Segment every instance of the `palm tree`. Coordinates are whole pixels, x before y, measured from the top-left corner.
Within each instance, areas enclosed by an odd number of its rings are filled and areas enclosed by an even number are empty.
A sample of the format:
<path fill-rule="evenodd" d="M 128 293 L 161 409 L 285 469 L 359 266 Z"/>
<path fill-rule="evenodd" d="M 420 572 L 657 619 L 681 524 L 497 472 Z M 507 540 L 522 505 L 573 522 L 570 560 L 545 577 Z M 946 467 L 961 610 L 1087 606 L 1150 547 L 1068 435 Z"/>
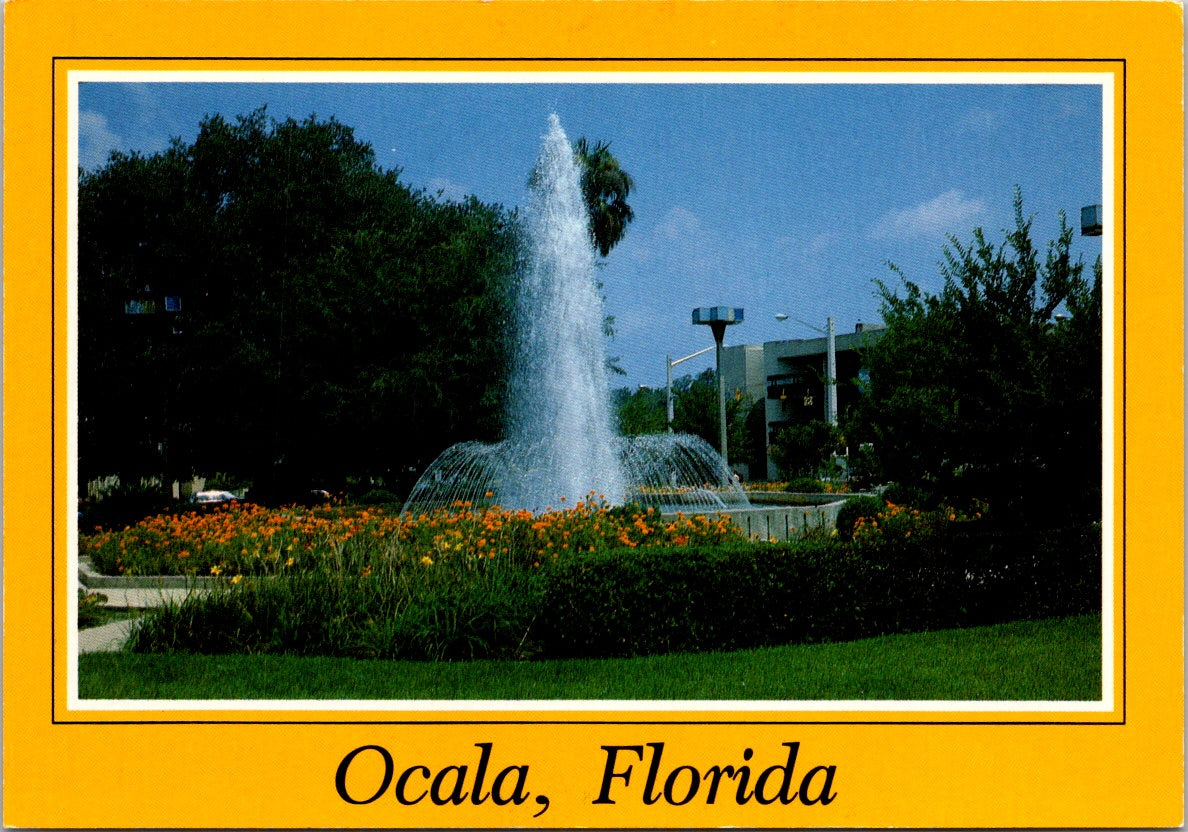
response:
<path fill-rule="evenodd" d="M 604 258 L 623 237 L 627 226 L 634 218 L 633 212 L 626 200 L 634 184 L 631 176 L 621 168 L 617 159 L 609 152 L 610 142 L 598 142 L 592 148 L 583 136 L 574 143 L 574 151 L 583 168 L 582 187 L 591 221 L 591 234 L 600 253 Z"/>

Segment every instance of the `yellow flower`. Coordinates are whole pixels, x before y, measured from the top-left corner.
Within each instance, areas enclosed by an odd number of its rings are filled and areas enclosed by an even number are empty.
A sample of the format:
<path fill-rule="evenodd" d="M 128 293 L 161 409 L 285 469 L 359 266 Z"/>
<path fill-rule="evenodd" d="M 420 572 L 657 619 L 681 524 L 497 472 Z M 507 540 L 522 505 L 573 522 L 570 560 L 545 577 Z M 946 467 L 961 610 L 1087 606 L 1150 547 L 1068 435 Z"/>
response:
<path fill-rule="evenodd" d="M 221 574 L 222 570 L 221 566 L 216 565 L 211 567 L 210 572 L 213 575 L 217 575 Z"/>
<path fill-rule="evenodd" d="M 286 567 L 290 567 L 294 565 L 295 561 L 294 557 L 290 557 L 286 560 L 285 565 Z"/>
<path fill-rule="evenodd" d="M 421 563 L 428 566 L 433 564 L 433 560 L 428 556 L 424 556 L 421 560 Z"/>
<path fill-rule="evenodd" d="M 241 582 L 243 576 L 237 573 L 231 580 L 231 584 L 237 584 Z"/>

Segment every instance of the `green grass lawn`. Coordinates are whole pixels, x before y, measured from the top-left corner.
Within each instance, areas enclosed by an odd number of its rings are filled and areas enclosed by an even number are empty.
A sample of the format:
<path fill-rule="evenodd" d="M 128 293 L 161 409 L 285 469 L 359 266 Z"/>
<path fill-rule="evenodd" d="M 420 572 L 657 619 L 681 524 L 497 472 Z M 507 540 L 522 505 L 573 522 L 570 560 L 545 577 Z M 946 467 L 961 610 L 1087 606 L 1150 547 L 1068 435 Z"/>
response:
<path fill-rule="evenodd" d="M 100 653 L 80 656 L 80 697 L 84 699 L 468 699 L 507 700 L 555 699 L 720 700 L 1097 700 L 1101 690 L 1101 640 L 1099 616 L 1079 616 L 928 633 L 888 636 L 845 643 L 778 647 L 726 653 L 687 654 L 621 659 L 532 661 L 420 662 L 261 655 L 217 655 Z"/>

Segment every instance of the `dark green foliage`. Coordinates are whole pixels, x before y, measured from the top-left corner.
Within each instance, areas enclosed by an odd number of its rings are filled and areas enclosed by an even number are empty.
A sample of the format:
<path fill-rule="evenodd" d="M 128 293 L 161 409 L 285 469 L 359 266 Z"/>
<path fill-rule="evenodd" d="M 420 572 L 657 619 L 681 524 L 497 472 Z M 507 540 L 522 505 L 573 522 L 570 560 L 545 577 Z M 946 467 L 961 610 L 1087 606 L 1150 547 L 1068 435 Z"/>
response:
<path fill-rule="evenodd" d="M 101 499 L 86 498 L 79 502 L 78 525 L 79 530 L 91 531 L 96 528 L 113 529 L 135 524 L 146 518 L 163 514 L 194 509 L 191 504 L 173 500 L 154 484 L 121 484 L 109 490 Z"/>
<path fill-rule="evenodd" d="M 96 592 L 89 592 L 80 586 L 77 592 L 77 619 L 78 627 L 82 628 L 98 626 L 107 622 L 109 618 L 105 611 L 104 605 L 108 599 L 106 595 Z"/>
<path fill-rule="evenodd" d="M 821 493 L 824 489 L 821 481 L 814 477 L 798 477 L 790 481 L 785 489 L 786 492 L 793 493 Z"/>
<path fill-rule="evenodd" d="M 401 502 L 398 496 L 393 492 L 386 489 L 378 488 L 373 488 L 361 494 L 352 501 L 361 505 L 376 506 L 387 506 L 399 504 Z"/>
<path fill-rule="evenodd" d="M 517 255 L 516 217 L 499 206 L 438 200 L 399 181 L 399 171 L 379 169 L 371 148 L 336 120 L 272 121 L 261 110 L 231 122 L 216 115 L 203 120 L 196 139 L 151 156 L 114 154 L 103 168 L 81 174 L 79 190 L 79 409 L 80 481 L 113 473 L 126 482 L 153 476 L 164 482 L 214 470 L 254 481 L 261 491 L 340 487 L 348 474 L 395 482 L 411 466 L 422 466 L 455 440 L 498 438 L 509 280 Z M 154 310 L 151 314 L 125 314 L 129 301 Z M 180 298 L 181 308 L 166 310 L 166 298 Z"/>
<path fill-rule="evenodd" d="M 1095 530 L 1069 529 L 1037 537 L 1006 533 L 963 532 L 925 546 L 898 544 L 863 550 L 848 545 L 806 542 L 750 547 L 636 550 L 594 553 L 567 561 L 551 574 L 542 614 L 535 629 L 546 656 L 623 656 L 682 651 L 730 650 L 774 644 L 849 640 L 871 636 L 1094 611 L 1100 606 L 1100 539 Z"/>
<path fill-rule="evenodd" d="M 645 387 L 641 387 L 633 391 L 628 388 L 620 388 L 612 391 L 612 404 L 617 415 L 618 430 L 621 435 L 628 436 L 663 433 L 667 430 L 666 403 L 665 391 Z"/>
<path fill-rule="evenodd" d="M 843 450 L 841 434 L 838 428 L 822 420 L 812 420 L 804 423 L 791 425 L 781 428 L 772 439 L 769 450 L 772 459 L 783 476 L 793 478 L 812 478 L 828 470 L 832 455 Z"/>
<path fill-rule="evenodd" d="M 1090 274 L 1069 255 L 1074 233 L 1061 216 L 1061 231 L 1042 257 L 1031 241 L 1031 220 L 1024 215 L 1021 197 L 1015 194 L 1015 225 L 1001 245 L 993 245 L 979 228 L 968 245 L 953 238 L 944 250 L 943 289 L 934 296 L 904 278 L 902 295 L 880 283 L 887 333 L 865 353 L 871 381 L 846 432 L 852 443 L 872 443 L 882 481 L 893 480 L 948 498 L 986 497 L 1000 517 L 1047 523 L 1056 518 L 1094 519 L 1100 515 L 1101 385 L 1101 263 Z"/>
<path fill-rule="evenodd" d="M 742 426 L 743 434 L 739 451 L 734 450 L 732 444 L 730 454 L 737 460 L 745 461 L 749 467 L 749 478 L 753 480 L 766 480 L 768 475 L 766 403 L 761 397 L 746 408 Z M 744 401 L 751 397 L 743 396 Z"/>
<path fill-rule="evenodd" d="M 717 450 L 720 444 L 720 413 L 716 370 L 708 368 L 697 376 L 683 376 L 673 381 L 674 400 L 674 432 L 698 435 Z M 726 399 L 727 439 L 730 464 L 754 462 L 755 450 L 755 424 L 751 416 L 755 405 L 747 394 L 740 393 L 733 395 L 728 390 Z"/>
<path fill-rule="evenodd" d="M 583 136 L 574 143 L 574 150 L 582 169 L 581 185 L 590 219 L 591 235 L 600 254 L 605 258 L 610 251 L 624 236 L 628 225 L 634 218 L 633 210 L 626 201 L 634 185 L 632 177 L 622 169 L 619 162 L 611 152 L 609 142 L 598 142 L 591 146 Z"/>
<path fill-rule="evenodd" d="M 884 491 L 882 496 L 885 501 L 896 505 L 907 506 L 918 508 L 932 507 L 933 499 L 925 489 L 916 486 L 906 485 L 899 483 L 891 483 Z"/>
<path fill-rule="evenodd" d="M 848 499 L 839 511 L 836 523 L 839 539 L 846 541 L 851 541 L 855 525 L 860 518 L 873 518 L 886 507 L 884 500 L 878 497 L 866 496 L 858 496 Z"/>
<path fill-rule="evenodd" d="M 741 546 L 704 548 L 609 550 L 570 559 L 552 571 L 537 632 L 547 656 L 626 656 L 668 652 L 731 649 L 790 641 L 790 622 L 795 619 L 796 569 L 786 550 L 780 547 Z M 758 586 L 768 590 L 762 597 L 756 593 Z"/>

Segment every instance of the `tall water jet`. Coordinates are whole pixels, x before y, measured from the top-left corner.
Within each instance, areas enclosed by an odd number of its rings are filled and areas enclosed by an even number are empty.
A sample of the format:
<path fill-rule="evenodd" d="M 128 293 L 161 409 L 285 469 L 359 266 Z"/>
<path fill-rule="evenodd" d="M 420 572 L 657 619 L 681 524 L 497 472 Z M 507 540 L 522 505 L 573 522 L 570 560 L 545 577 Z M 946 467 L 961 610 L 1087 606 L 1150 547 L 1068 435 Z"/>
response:
<path fill-rule="evenodd" d="M 603 309 L 596 278 L 595 256 L 578 161 L 557 116 L 553 113 L 531 180 L 532 197 L 527 213 L 526 263 L 520 270 L 517 295 L 514 356 L 508 394 L 507 439 L 521 459 L 516 480 L 505 483 L 501 495 L 507 505 L 534 509 L 580 499 L 593 492 L 615 503 L 622 498 L 623 480 L 613 447 L 614 435 L 603 345 Z"/>
<path fill-rule="evenodd" d="M 581 169 L 557 116 L 552 115 L 532 177 L 522 266 L 517 276 L 513 364 L 509 382 L 506 439 L 498 443 L 462 442 L 444 451 L 425 471 L 405 502 L 408 513 L 451 506 L 458 502 L 535 511 L 570 506 L 591 496 L 614 505 L 628 500 L 691 510 L 716 510 L 749 502 L 719 454 L 700 438 L 687 435 L 619 438 L 614 430 L 603 337 L 604 314 L 596 276 L 596 259 L 581 183 Z"/>
<path fill-rule="evenodd" d="M 616 503 L 622 498 L 624 484 L 616 454 L 603 339 L 603 308 L 597 282 L 595 254 L 581 182 L 582 170 L 557 116 L 553 114 L 531 179 L 532 197 L 527 214 L 527 259 L 519 275 L 515 329 L 515 349 L 509 388 L 507 438 L 521 458 L 518 478 L 505 484 L 503 498 L 511 506 L 531 508 L 560 504 L 561 498 L 581 499 L 592 491 Z"/>

